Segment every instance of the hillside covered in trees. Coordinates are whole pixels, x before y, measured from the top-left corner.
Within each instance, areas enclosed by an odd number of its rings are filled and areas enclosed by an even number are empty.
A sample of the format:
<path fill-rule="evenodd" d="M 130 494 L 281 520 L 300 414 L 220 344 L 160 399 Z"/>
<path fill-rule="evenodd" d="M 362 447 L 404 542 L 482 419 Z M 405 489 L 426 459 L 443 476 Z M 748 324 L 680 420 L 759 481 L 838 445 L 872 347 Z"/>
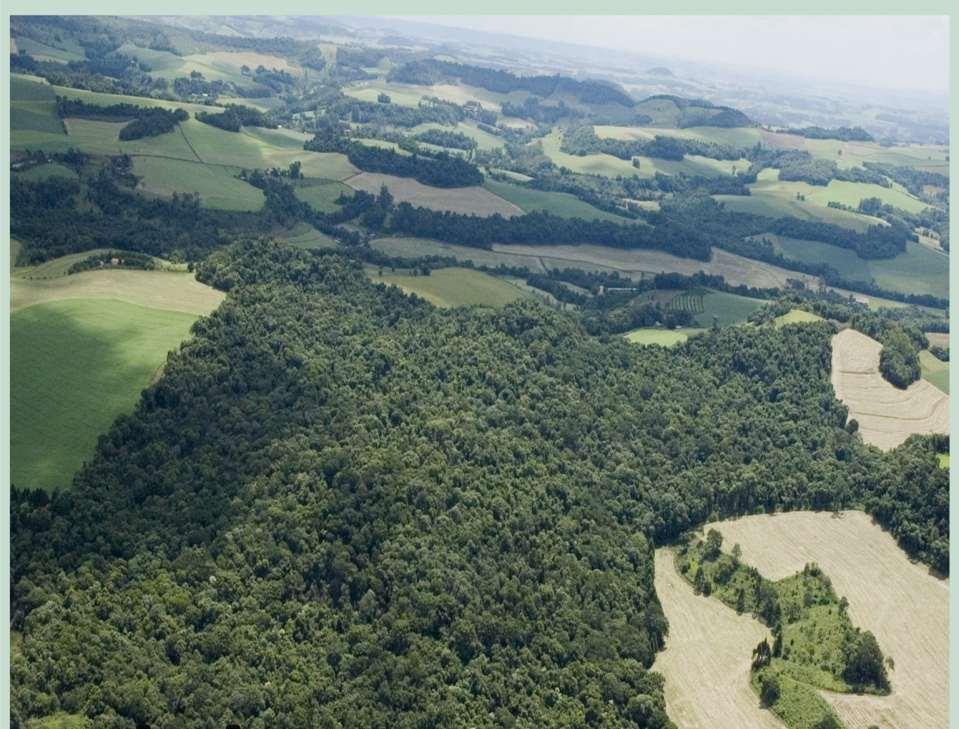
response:
<path fill-rule="evenodd" d="M 252 241 L 213 254 L 199 268 L 200 279 L 231 292 L 220 309 L 194 326 L 194 339 L 173 355 L 134 413 L 117 421 L 70 490 L 53 495 L 16 489 L 12 497 L 13 628 L 19 636 L 12 681 L 15 723 L 61 711 L 92 717 L 96 727 L 209 726 L 210 717 L 248 727 L 583 726 L 668 727 L 660 677 L 647 671 L 668 630 L 653 588 L 652 547 L 712 518 L 758 510 L 866 506 L 916 557 L 948 570 L 948 480 L 928 442 L 918 439 L 887 455 L 866 447 L 844 428 L 845 412 L 828 385 L 830 325 L 718 330 L 672 351 L 589 337 L 574 319 L 536 304 L 444 311 L 367 280 L 358 266 L 339 256 L 314 254 Z"/>

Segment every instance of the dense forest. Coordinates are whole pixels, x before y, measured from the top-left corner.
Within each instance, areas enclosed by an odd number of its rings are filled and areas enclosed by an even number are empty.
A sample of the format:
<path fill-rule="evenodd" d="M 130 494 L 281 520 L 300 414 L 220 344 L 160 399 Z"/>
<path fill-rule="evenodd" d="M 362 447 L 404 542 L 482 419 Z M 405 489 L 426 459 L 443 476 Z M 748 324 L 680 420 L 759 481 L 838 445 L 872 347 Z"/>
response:
<path fill-rule="evenodd" d="M 913 555 L 948 570 L 948 480 L 928 439 L 917 438 L 888 455 L 866 447 L 843 427 L 847 414 L 829 386 L 829 325 L 717 330 L 672 351 L 589 337 L 572 318 L 530 302 L 495 310 L 437 310 L 394 289 L 368 283 L 360 268 L 337 255 L 317 255 L 253 241 L 214 254 L 197 271 L 202 280 L 231 290 L 224 306 L 194 326 L 194 337 L 170 361 L 132 415 L 118 419 L 70 490 L 48 496 L 19 483 L 12 495 L 13 629 L 23 636 L 12 673 L 14 722 L 62 710 L 88 715 L 101 727 L 206 726 L 210 716 L 249 727 L 470 725 L 667 727 L 660 679 L 647 671 L 668 630 L 652 584 L 652 546 L 712 518 L 777 508 L 836 508 L 864 503 Z"/>

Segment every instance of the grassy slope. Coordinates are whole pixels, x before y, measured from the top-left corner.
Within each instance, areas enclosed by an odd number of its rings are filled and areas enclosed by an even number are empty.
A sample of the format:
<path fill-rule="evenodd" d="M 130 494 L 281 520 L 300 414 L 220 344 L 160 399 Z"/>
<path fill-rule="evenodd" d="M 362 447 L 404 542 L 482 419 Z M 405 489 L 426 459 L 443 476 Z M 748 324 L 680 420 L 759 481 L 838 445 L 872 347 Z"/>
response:
<path fill-rule="evenodd" d="M 341 207 L 335 202 L 343 193 L 348 197 L 353 195 L 353 190 L 345 184 L 335 181 L 326 181 L 310 180 L 306 184 L 298 185 L 294 191 L 297 198 L 319 211 L 329 213 L 338 211 Z"/>
<path fill-rule="evenodd" d="M 428 276 L 386 273 L 381 277 L 377 271 L 368 271 L 373 282 L 396 285 L 409 293 L 414 293 L 440 307 L 449 307 L 465 305 L 480 305 L 501 306 L 522 298 L 530 298 L 529 293 L 499 278 L 471 269 L 455 267 L 435 270 Z"/>
<path fill-rule="evenodd" d="M 787 313 L 774 319 L 774 325 L 778 328 L 790 324 L 813 322 L 817 322 L 823 319 L 814 313 L 799 309 L 793 309 Z"/>
<path fill-rule="evenodd" d="M 724 292 L 711 291 L 703 297 L 704 312 L 695 317 L 696 323 L 701 327 L 711 326 L 715 317 L 720 326 L 728 326 L 744 322 L 752 312 L 766 304 L 766 301 L 759 300 Z"/>
<path fill-rule="evenodd" d="M 843 277 L 853 280 L 866 280 L 873 279 L 884 288 L 905 293 L 927 293 L 944 298 L 948 298 L 948 257 L 919 244 L 909 242 L 904 253 L 892 259 L 867 260 L 859 258 L 853 251 L 819 242 L 795 239 L 772 235 L 765 235 L 773 244 L 776 250 L 788 258 L 808 263 L 825 263 L 836 269 Z"/>
<path fill-rule="evenodd" d="M 690 337 L 702 333 L 705 329 L 695 328 L 683 328 L 672 330 L 657 328 L 639 328 L 623 335 L 629 342 L 644 345 L 658 345 L 668 347 L 685 342 Z"/>
<path fill-rule="evenodd" d="M 255 211 L 262 208 L 265 198 L 262 191 L 235 176 L 235 172 L 228 168 L 181 160 L 143 156 L 134 158 L 134 174 L 141 178 L 138 189 L 163 197 L 170 197 L 175 192 L 199 193 L 202 206 L 213 208 L 240 211 Z"/>
<path fill-rule="evenodd" d="M 927 350 L 924 350 L 919 353 L 919 358 L 922 378 L 926 380 L 945 393 L 949 395 L 949 363 L 940 360 Z"/>
<path fill-rule="evenodd" d="M 601 210 L 568 193 L 543 191 L 494 180 L 488 180 L 483 184 L 489 190 L 526 211 L 545 211 L 563 217 L 574 217 L 589 220 L 596 219 L 607 220 L 619 223 L 628 223 L 635 222 L 630 219 Z"/>
<path fill-rule="evenodd" d="M 168 353 L 187 337 L 195 315 L 149 308 L 111 300 L 75 299 L 43 303 L 16 311 L 11 318 L 11 473 L 13 484 L 51 489 L 67 487 L 73 474 L 92 453 L 97 440 L 119 414 L 129 411 Z"/>

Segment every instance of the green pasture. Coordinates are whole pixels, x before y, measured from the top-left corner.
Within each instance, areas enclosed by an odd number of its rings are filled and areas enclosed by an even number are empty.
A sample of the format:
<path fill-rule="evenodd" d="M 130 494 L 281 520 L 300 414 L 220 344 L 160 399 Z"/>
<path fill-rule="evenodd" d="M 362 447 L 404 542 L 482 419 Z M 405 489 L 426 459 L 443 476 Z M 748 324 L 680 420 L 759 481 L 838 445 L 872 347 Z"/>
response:
<path fill-rule="evenodd" d="M 187 337 L 195 315 L 138 306 L 114 300 L 75 299 L 42 303 L 15 311 L 11 317 L 11 475 L 13 484 L 51 490 L 68 487 L 74 473 L 93 453 L 97 439 L 121 413 L 129 412 L 166 358 L 166 354 Z"/>
<path fill-rule="evenodd" d="M 644 345 L 655 345 L 669 347 L 686 342 L 689 337 L 698 335 L 707 330 L 700 328 L 689 328 L 669 329 L 648 327 L 633 330 L 623 335 L 629 342 Z"/>
<path fill-rule="evenodd" d="M 262 208 L 265 198 L 261 190 L 236 177 L 238 170 L 194 162 L 158 157 L 137 156 L 133 158 L 133 172 L 140 180 L 138 188 L 145 192 L 166 198 L 171 197 L 175 193 L 199 193 L 202 206 L 218 209 L 240 211 L 255 211 Z"/>
<path fill-rule="evenodd" d="M 945 393 L 949 395 L 949 363 L 941 361 L 937 358 L 928 350 L 924 350 L 919 353 L 919 359 L 922 378 L 926 380 Z"/>
<path fill-rule="evenodd" d="M 788 258 L 807 263 L 824 263 L 836 269 L 844 278 L 862 281 L 873 280 L 883 288 L 903 293 L 924 293 L 948 299 L 949 289 L 948 256 L 930 249 L 917 243 L 907 242 L 905 252 L 891 259 L 861 259 L 853 251 L 817 241 L 801 240 L 768 234 L 761 237 L 771 241 L 776 251 Z"/>
<path fill-rule="evenodd" d="M 483 185 L 490 191 L 523 209 L 525 212 L 540 211 L 548 212 L 561 217 L 605 220 L 621 223 L 631 223 L 636 221 L 597 208 L 568 193 L 539 190 L 496 180 L 488 179 Z"/>
<path fill-rule="evenodd" d="M 330 213 L 338 211 L 341 207 L 336 201 L 342 194 L 351 197 L 354 193 L 353 189 L 342 183 L 334 180 L 316 180 L 306 179 L 295 187 L 294 193 L 298 199 L 309 204 L 313 208 L 321 212 Z"/>
<path fill-rule="evenodd" d="M 55 177 L 59 177 L 76 180 L 78 177 L 77 173 L 71 168 L 58 163 L 44 163 L 15 173 L 15 176 L 20 179 L 32 182 L 36 182 L 49 179 Z"/>
<path fill-rule="evenodd" d="M 468 305 L 503 306 L 519 299 L 530 298 L 532 294 L 499 278 L 472 269 L 453 267 L 433 270 L 430 275 L 414 275 L 403 273 L 389 273 L 385 271 L 382 276 L 374 269 L 367 270 L 371 280 L 377 283 L 384 283 L 398 286 L 408 293 L 413 293 L 429 301 L 436 306 L 444 308 Z"/>
<path fill-rule="evenodd" d="M 785 314 L 775 318 L 773 322 L 776 328 L 791 324 L 804 323 L 812 323 L 822 321 L 822 317 L 802 309 L 793 309 Z"/>
<path fill-rule="evenodd" d="M 703 312 L 695 316 L 696 323 L 701 327 L 711 327 L 715 319 L 719 326 L 731 326 L 745 322 L 752 312 L 764 306 L 767 302 L 726 292 L 710 291 L 703 296 Z"/>

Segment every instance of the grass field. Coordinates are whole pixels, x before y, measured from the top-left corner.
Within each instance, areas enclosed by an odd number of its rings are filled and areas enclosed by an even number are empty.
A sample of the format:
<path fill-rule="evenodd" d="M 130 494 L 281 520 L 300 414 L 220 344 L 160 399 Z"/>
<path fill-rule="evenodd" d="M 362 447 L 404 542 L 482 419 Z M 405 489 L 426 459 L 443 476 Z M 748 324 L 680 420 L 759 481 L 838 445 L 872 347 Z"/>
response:
<path fill-rule="evenodd" d="M 609 177 L 638 175 L 642 177 L 652 177 L 655 173 L 647 164 L 639 169 L 635 168 L 630 161 L 620 159 L 609 154 L 595 154 L 582 156 L 572 155 L 561 151 L 562 133 L 554 130 L 541 140 L 544 153 L 558 166 L 568 168 L 578 173 L 600 175 Z"/>
<path fill-rule="evenodd" d="M 159 157 L 145 157 L 133 157 L 133 173 L 141 179 L 137 189 L 162 197 L 169 198 L 175 192 L 199 193 L 202 206 L 219 209 L 241 211 L 255 211 L 262 208 L 265 198 L 262 191 L 235 176 L 236 171 L 228 168 Z"/>
<path fill-rule="evenodd" d="M 335 240 L 329 236 L 317 230 L 308 224 L 304 223 L 298 223 L 292 230 L 279 232 L 274 236 L 277 240 L 281 240 L 293 246 L 306 249 L 331 248 L 336 248 L 337 244 Z"/>
<path fill-rule="evenodd" d="M 881 346 L 878 342 L 855 330 L 845 329 L 832 338 L 832 383 L 836 395 L 849 409 L 849 417 L 858 421 L 860 434 L 865 442 L 886 450 L 896 447 L 914 433 L 949 433 L 949 396 L 925 380 L 914 382 L 905 390 L 898 389 L 884 379 L 878 369 Z"/>
<path fill-rule="evenodd" d="M 792 216 L 803 219 L 814 219 L 850 228 L 861 233 L 871 225 L 886 225 L 878 218 L 826 206 L 830 198 L 828 187 L 810 185 L 804 182 L 782 181 L 778 180 L 778 171 L 766 169 L 760 174 L 756 183 L 749 186 L 751 194 L 747 196 L 733 195 L 714 195 L 716 200 L 724 203 L 729 210 L 773 217 Z M 837 196 L 850 200 L 856 195 L 847 185 L 859 185 L 859 183 L 844 183 L 843 194 Z M 868 190 L 874 187 L 885 190 L 874 186 L 862 186 Z M 797 195 L 805 196 L 804 200 L 797 199 Z"/>
<path fill-rule="evenodd" d="M 873 280 L 883 288 L 904 293 L 927 293 L 942 298 L 948 298 L 949 257 L 945 254 L 937 252 L 917 243 L 907 242 L 905 252 L 891 259 L 862 259 L 850 250 L 815 241 L 802 240 L 766 234 L 759 237 L 769 239 L 776 251 L 789 258 L 805 263 L 825 263 L 836 269 L 843 277 L 852 280 L 866 281 Z"/>
<path fill-rule="evenodd" d="M 190 326 L 199 316 L 215 310 L 225 295 L 196 281 L 192 273 L 163 270 L 152 271 L 112 269 L 65 275 L 69 266 L 94 252 L 88 251 L 30 267 L 16 268 L 12 277 L 11 328 L 11 447 L 13 480 L 15 484 L 56 488 L 68 486 L 73 473 L 92 454 L 97 438 L 121 412 L 128 412 L 165 360 L 166 353 L 188 336 Z"/>
<path fill-rule="evenodd" d="M 377 194 L 384 184 L 397 202 L 407 202 L 414 206 L 465 214 L 472 214 L 487 216 L 498 213 L 506 217 L 523 214 L 521 208 L 501 198 L 483 187 L 477 186 L 450 188 L 442 188 L 425 185 L 413 179 L 378 173 L 363 172 L 346 180 L 346 184 L 355 189 Z"/>
<path fill-rule="evenodd" d="M 329 213 L 338 211 L 341 207 L 335 202 L 343 193 L 348 197 L 352 196 L 353 192 L 352 188 L 338 181 L 326 180 L 305 180 L 302 184 L 298 184 L 293 191 L 296 197 L 320 212 Z"/>
<path fill-rule="evenodd" d="M 769 631 L 751 616 L 738 614 L 718 601 L 694 593 L 692 586 L 676 570 L 674 555 L 670 548 L 660 548 L 655 554 L 655 588 L 670 627 L 664 650 L 657 654 L 652 669 L 664 675 L 667 713 L 680 729 L 782 729 L 783 725 L 771 712 L 763 710 L 749 684 L 751 651 L 764 637 L 772 642 Z"/>
<path fill-rule="evenodd" d="M 111 299 L 143 307 L 190 313 L 196 315 L 208 313 L 218 306 L 224 295 L 220 292 L 198 282 L 191 273 L 181 272 L 132 270 L 118 269 L 90 271 L 78 274 L 33 280 L 25 277 L 31 269 L 17 269 L 16 274 L 11 280 L 12 299 L 11 304 L 12 311 L 47 302 L 69 299 Z M 83 259 L 89 252 L 77 256 Z"/>
<path fill-rule="evenodd" d="M 929 382 L 943 392 L 949 395 L 949 363 L 941 361 L 937 358 L 928 350 L 924 350 L 919 353 L 919 358 L 922 378 Z"/>
<path fill-rule="evenodd" d="M 942 638 L 948 634 L 948 581 L 931 576 L 925 566 L 911 561 L 890 536 L 861 511 L 848 511 L 835 515 L 829 512 L 802 512 L 753 516 L 706 525 L 717 529 L 724 535 L 724 550 L 738 543 L 742 550 L 742 560 L 771 580 L 781 579 L 803 569 L 805 563 L 817 563 L 830 578 L 836 593 L 849 599 L 849 615 L 855 625 L 874 633 L 886 656 L 894 658 L 895 668 L 889 672 L 893 692 L 887 696 L 823 693 L 848 729 L 866 729 L 872 725 L 902 729 L 945 729 L 948 725 L 948 642 Z"/>
<path fill-rule="evenodd" d="M 426 86 L 392 83 L 381 80 L 374 81 L 363 81 L 342 90 L 344 94 L 363 101 L 376 102 L 379 93 L 383 92 L 390 96 L 392 103 L 402 106 L 416 107 L 422 98 L 432 96 L 461 105 L 469 101 L 479 101 L 485 109 L 500 112 L 503 101 L 523 102 L 529 95 L 525 92 L 513 92 L 509 94 L 503 94 L 476 87 L 459 84 L 441 84 Z"/>
<path fill-rule="evenodd" d="M 445 131 L 456 131 L 469 137 L 475 141 L 479 150 L 491 150 L 505 146 L 503 138 L 478 128 L 475 123 L 467 122 L 459 122 L 454 126 L 442 125 L 438 123 L 431 122 L 417 125 L 409 130 L 410 135 L 416 135 L 426 130 L 435 129 Z"/>
<path fill-rule="evenodd" d="M 702 333 L 706 329 L 696 328 L 681 328 L 672 330 L 660 328 L 638 328 L 623 335 L 629 342 L 644 345 L 656 345 L 670 347 L 685 342 L 691 337 Z"/>
<path fill-rule="evenodd" d="M 37 304 L 17 311 L 11 316 L 11 473 L 13 484 L 54 490 L 68 486 L 73 474 L 92 453 L 99 435 L 107 430 L 117 416 L 132 409 L 142 389 L 148 385 L 167 353 L 187 337 L 195 316 L 187 313 L 147 308 L 119 301 L 76 299 Z"/>
<path fill-rule="evenodd" d="M 634 220 L 607 212 L 591 205 L 568 193 L 544 191 L 504 182 L 488 179 L 484 185 L 490 191 L 527 212 L 536 211 L 545 211 L 561 217 L 608 220 L 619 223 L 634 223 Z"/>
<path fill-rule="evenodd" d="M 814 313 L 799 309 L 792 309 L 791 311 L 774 319 L 773 322 L 776 328 L 791 324 L 815 322 L 822 321 L 822 318 Z"/>
<path fill-rule="evenodd" d="M 67 276 L 72 265 L 85 259 L 94 254 L 105 253 L 113 249 L 100 248 L 67 255 L 29 266 L 20 266 L 13 270 L 11 275 L 13 280 L 26 280 L 35 281 L 56 279 Z M 152 257 L 156 271 L 175 271 L 183 272 L 187 270 L 186 264 L 175 264 L 162 258 Z M 59 282 L 62 284 L 73 283 L 86 280 L 85 278 L 70 278 Z M 21 243 L 17 242 L 18 249 Z"/>
<path fill-rule="evenodd" d="M 77 173 L 72 169 L 64 165 L 57 163 L 44 163 L 15 173 L 16 177 L 23 180 L 34 182 L 49 179 L 55 177 L 60 177 L 70 179 L 78 179 Z"/>
<path fill-rule="evenodd" d="M 127 43 L 120 47 L 119 52 L 133 57 L 149 65 L 151 76 L 172 80 L 178 77 L 188 76 L 194 71 L 201 72 L 207 81 L 219 80 L 232 82 L 242 86 L 250 87 L 254 85 L 252 77 L 242 75 L 241 68 L 244 64 L 252 69 L 260 65 L 270 69 L 276 68 L 298 76 L 299 70 L 281 57 L 253 52 L 219 51 L 181 56 L 169 52 L 143 48 Z"/>
<path fill-rule="evenodd" d="M 453 267 L 434 270 L 429 276 L 387 273 L 381 276 L 374 270 L 368 270 L 371 280 L 377 283 L 396 285 L 408 293 L 413 293 L 429 301 L 436 306 L 444 308 L 467 305 L 502 306 L 522 298 L 530 298 L 532 294 L 499 278 L 471 269 Z"/>
<path fill-rule="evenodd" d="M 711 291 L 703 297 L 704 311 L 696 316 L 695 320 L 700 327 L 711 326 L 715 320 L 719 326 L 729 326 L 745 322 L 751 313 L 765 305 L 766 301 L 751 298 L 725 292 Z"/>
<path fill-rule="evenodd" d="M 118 135 L 125 122 L 108 122 L 85 119 L 69 119 L 64 123 L 68 133 L 64 133 L 52 99 L 57 93 L 98 105 L 126 103 L 167 108 L 184 108 L 192 114 L 198 111 L 216 109 L 196 104 L 180 103 L 46 86 L 15 76 L 12 87 L 14 97 L 11 119 L 11 148 L 63 152 L 72 147 L 93 154 L 125 154 L 162 157 L 203 162 L 210 165 L 249 169 L 286 168 L 292 161 L 301 161 L 303 175 L 312 178 L 342 180 L 358 172 L 342 154 L 306 151 L 302 149 L 304 135 L 288 130 L 244 129 L 237 133 L 225 131 L 190 118 L 175 131 L 138 140 L 120 141 Z"/>
<path fill-rule="evenodd" d="M 844 142 L 837 140 L 818 140 L 777 132 L 772 132 L 756 127 L 727 128 L 713 127 L 691 127 L 686 129 L 634 126 L 595 126 L 597 136 L 628 140 L 648 140 L 657 135 L 671 136 L 739 147 L 752 147 L 759 143 L 774 149 L 804 149 L 816 157 L 835 161 L 840 168 L 859 167 L 866 161 L 914 167 L 948 175 L 947 148 L 939 145 L 901 145 L 886 147 L 874 142 Z"/>

